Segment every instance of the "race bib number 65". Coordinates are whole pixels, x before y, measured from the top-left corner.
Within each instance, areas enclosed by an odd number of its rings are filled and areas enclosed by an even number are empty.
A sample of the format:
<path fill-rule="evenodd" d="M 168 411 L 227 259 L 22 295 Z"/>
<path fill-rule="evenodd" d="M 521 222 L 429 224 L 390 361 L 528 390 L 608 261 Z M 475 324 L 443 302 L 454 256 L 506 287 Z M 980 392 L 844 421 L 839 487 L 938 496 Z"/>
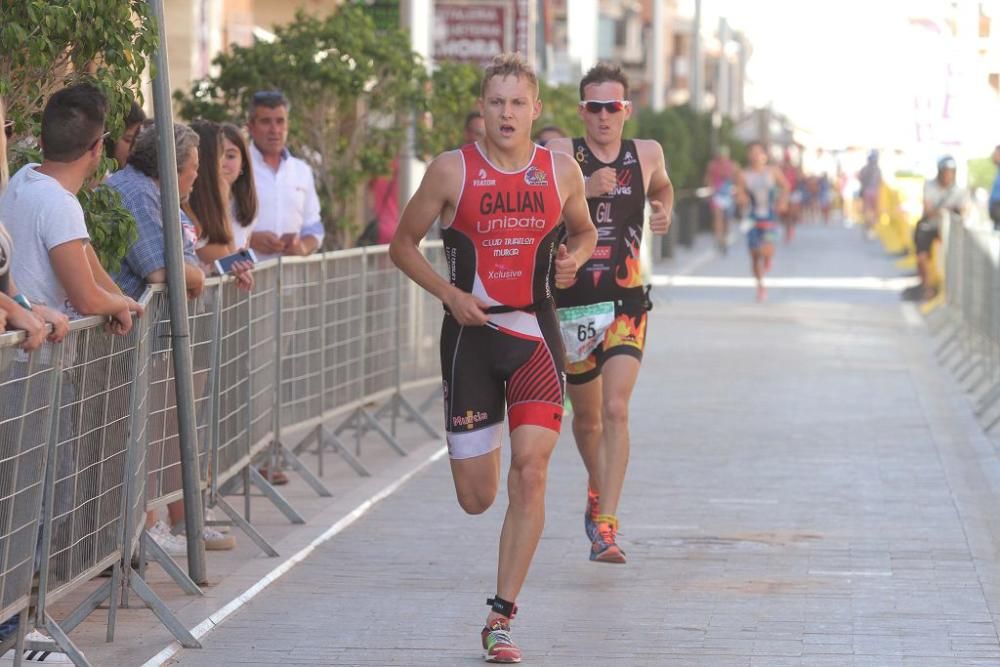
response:
<path fill-rule="evenodd" d="M 612 325 L 615 315 L 614 303 L 609 301 L 590 305 L 562 308 L 557 310 L 563 340 L 569 362 L 578 362 L 585 359 L 601 344 L 608 328 Z"/>

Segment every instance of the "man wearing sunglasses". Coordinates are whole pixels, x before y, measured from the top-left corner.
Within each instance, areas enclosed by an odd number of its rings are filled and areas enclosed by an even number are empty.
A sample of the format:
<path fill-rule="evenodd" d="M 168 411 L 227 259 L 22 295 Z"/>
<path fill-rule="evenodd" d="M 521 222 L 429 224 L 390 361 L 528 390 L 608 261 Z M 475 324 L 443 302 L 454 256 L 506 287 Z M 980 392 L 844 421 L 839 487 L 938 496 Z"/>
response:
<path fill-rule="evenodd" d="M 596 232 L 588 216 L 581 173 L 570 158 L 534 145 L 530 128 L 541 112 L 536 75 L 518 54 L 502 54 L 487 68 L 482 81 L 480 105 L 485 123 L 484 139 L 438 156 L 429 166 L 419 188 L 406 207 L 390 247 L 391 258 L 403 272 L 443 302 L 446 312 L 442 328 L 441 354 L 448 448 L 459 505 L 470 514 L 484 513 L 495 500 L 500 479 L 502 430 L 506 418 L 510 431 L 511 461 L 508 477 L 508 506 L 501 534 L 496 596 L 486 602 L 491 606 L 481 638 L 488 662 L 517 663 L 522 655 L 510 636 L 510 623 L 516 611 L 515 600 L 524 581 L 542 532 L 547 469 L 561 426 L 564 399 L 563 350 L 549 285 L 567 286 L 595 246 Z M 424 257 L 418 245 L 440 216 L 450 279 L 440 276 Z M 566 224 L 565 244 L 559 244 L 561 218 Z"/>
<path fill-rule="evenodd" d="M 557 290 L 556 297 L 567 354 L 568 393 L 573 405 L 573 433 L 589 475 L 585 529 L 590 543 L 590 560 L 598 562 L 625 563 L 625 552 L 617 545 L 617 513 L 629 456 L 628 403 L 638 375 L 646 333 L 648 291 L 643 287 L 639 256 L 647 198 L 651 204 L 650 227 L 657 234 L 667 233 L 674 197 L 661 146 L 652 140 L 623 140 L 623 127 L 632 112 L 628 79 L 619 67 L 599 63 L 581 80 L 579 114 L 587 130 L 584 138 L 551 140 L 546 147 L 572 155 L 584 174 L 590 215 L 598 229 L 598 244 L 590 260 L 581 267 L 572 286 Z"/>

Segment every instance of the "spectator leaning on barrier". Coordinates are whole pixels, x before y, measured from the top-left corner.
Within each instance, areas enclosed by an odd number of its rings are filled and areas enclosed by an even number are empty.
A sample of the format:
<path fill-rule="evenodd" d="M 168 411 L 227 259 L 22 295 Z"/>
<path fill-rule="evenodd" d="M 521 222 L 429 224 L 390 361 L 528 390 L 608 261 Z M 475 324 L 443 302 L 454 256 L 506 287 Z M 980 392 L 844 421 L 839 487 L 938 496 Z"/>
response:
<path fill-rule="evenodd" d="M 992 156 L 993 163 L 997 168 L 997 173 L 994 180 L 989 198 L 988 209 L 989 216 L 993 223 L 995 230 L 1000 231 L 1000 144 L 994 148 Z"/>
<path fill-rule="evenodd" d="M 126 168 L 112 175 L 106 183 L 121 193 L 123 205 L 135 217 L 138 237 L 126 254 L 116 280 L 127 293 L 137 296 L 142 294 L 146 285 L 166 282 L 166 263 L 159 181 L 158 148 L 158 131 L 155 124 L 144 128 L 137 137 Z M 186 125 L 175 122 L 173 132 L 178 172 L 179 201 L 172 204 L 179 207 L 189 197 L 198 174 L 199 160 L 199 135 Z M 181 211 L 185 285 L 189 298 L 196 298 L 202 293 L 205 277 L 194 249 L 197 234 L 192 224 Z M 146 526 L 151 537 L 171 555 L 182 555 L 186 553 L 186 540 L 181 536 L 172 535 L 169 525 L 159 520 L 155 512 L 148 512 Z M 178 500 L 167 507 L 171 525 L 175 525 L 183 521 L 183 502 Z"/>
<path fill-rule="evenodd" d="M 235 252 L 236 248 L 229 219 L 227 202 L 225 197 L 229 186 L 223 187 L 222 174 L 222 136 L 220 124 L 210 121 L 200 120 L 192 123 L 191 127 L 199 136 L 199 161 L 198 174 L 188 199 L 182 206 L 182 210 L 187 214 L 195 226 L 197 234 L 195 251 L 206 273 L 214 273 L 213 262 Z M 231 271 L 240 287 L 247 290 L 253 287 L 252 262 L 236 262 Z"/>
<path fill-rule="evenodd" d="M 142 130 L 137 138 L 126 168 L 110 176 L 107 183 L 121 193 L 123 205 L 136 219 L 138 238 L 126 254 L 115 280 L 127 294 L 136 299 L 141 295 L 146 285 L 166 282 L 166 264 L 160 203 L 157 125 L 150 125 Z M 181 200 L 189 195 L 198 172 L 198 135 L 186 125 L 175 123 L 173 127 L 178 169 L 178 183 Z M 194 232 L 183 234 L 185 266 L 185 283 L 189 298 L 200 296 L 204 283 L 204 275 L 194 250 Z M 182 214 L 182 224 L 187 219 Z"/>
<path fill-rule="evenodd" d="M 240 249 L 249 247 L 250 237 L 257 222 L 258 203 L 252 162 L 247 141 L 239 129 L 231 123 L 224 123 L 221 127 L 223 138 L 223 148 L 221 172 L 223 198 L 226 202 L 235 246 Z"/>
<path fill-rule="evenodd" d="M 52 324 L 53 329 L 47 340 L 59 343 L 68 333 L 68 317 L 58 310 L 39 304 L 32 305 L 17 289 L 10 271 L 14 256 L 12 239 L 0 223 L 0 330 L 4 325 L 25 330 L 27 338 L 21 348 L 30 352 L 41 346 L 45 339 L 46 323 Z M 28 417 L 20 414 L 24 399 L 25 383 L 18 383 L 6 387 L 0 402 L 0 424 L 9 427 L 17 423 L 12 417 Z M 5 129 L 0 134 L 0 205 L 8 183 L 8 167 L 6 157 L 6 145 L 7 131 L 13 127 L 5 121 L 4 103 L 0 99 L 0 125 Z M 31 663 L 43 660 L 48 664 L 70 664 L 68 656 L 58 652 L 26 650 L 21 658 L 23 662 Z M 5 380 L 26 377 L 32 361 L 17 360 L 4 370 Z M 29 405 L 37 405 L 46 400 L 47 382 L 31 382 L 27 400 Z M 19 615 L 0 622 L 0 642 L 6 641 L 18 631 L 20 623 Z M 47 642 L 51 639 L 35 630 L 24 637 L 32 641 Z M 0 441 L 18 445 L 19 435 L 0 433 Z M 9 469 L 1 475 L 5 488 L 11 488 L 13 470 Z M 60 493 L 55 496 L 56 509 L 65 509 L 66 494 Z M 66 420 L 60 418 L 61 436 L 71 431 Z M 15 659 L 13 648 L 0 658 L 4 662 Z M 69 399 L 72 389 L 64 386 L 63 397 Z M 62 457 L 66 464 L 73 465 L 72 457 Z M 36 428 L 43 428 L 41 424 L 35 423 Z M 32 428 L 28 422 L 23 428 Z M 65 473 L 64 466 L 58 473 Z"/>
<path fill-rule="evenodd" d="M 112 317 L 113 332 L 125 335 L 132 327 L 132 311 L 141 313 L 142 309 L 133 299 L 124 295 L 101 265 L 90 243 L 82 208 L 75 195 L 97 171 L 102 156 L 106 102 L 102 93 L 91 84 L 82 84 L 60 90 L 50 98 L 43 112 L 41 136 L 43 163 L 25 165 L 11 180 L 0 202 L 0 217 L 8 227 L 18 255 L 12 266 L 12 277 L 26 297 L 25 305 L 36 302 L 68 315 L 99 315 Z"/>
<path fill-rule="evenodd" d="M 120 136 L 114 137 L 108 136 L 105 140 L 105 153 L 107 157 L 116 160 L 117 170 L 124 168 L 137 136 L 141 129 L 143 123 L 146 119 L 146 114 L 138 103 L 133 101 L 125 121 L 125 126 Z"/>
<path fill-rule="evenodd" d="M 252 141 L 250 150 L 259 207 L 257 224 L 251 236 L 251 246 L 262 260 L 282 255 L 291 256 L 309 255 L 321 247 L 325 233 L 320 214 L 320 205 L 313 174 L 307 163 L 291 155 L 287 147 L 289 102 L 280 91 L 261 91 L 253 94 L 247 125 Z"/>
<path fill-rule="evenodd" d="M 32 351 L 40 347 L 46 339 L 46 323 L 53 324 L 53 331 L 48 340 L 58 342 L 66 335 L 68 328 L 68 318 L 58 311 L 37 305 L 30 310 L 24 306 L 29 303 L 20 293 L 11 275 L 11 267 L 13 260 L 13 245 L 9 234 L 4 227 L 0 217 L 0 331 L 7 329 L 23 330 L 27 334 L 21 349 Z M 0 125 L 5 129 L 0 134 L 0 201 L 6 188 L 8 179 L 8 170 L 6 158 L 6 131 L 13 126 L 6 122 L 3 102 L 0 98 Z"/>
<path fill-rule="evenodd" d="M 968 196 L 964 188 L 957 185 L 955 181 L 957 165 L 953 157 L 947 156 L 940 159 L 937 166 L 937 174 L 935 178 L 926 182 L 924 188 L 923 214 L 914 231 L 914 243 L 917 255 L 917 267 L 924 299 L 934 298 L 936 289 L 930 280 L 931 260 L 931 252 L 934 242 L 939 240 L 942 224 L 952 216 L 960 216 L 964 214 L 968 203 Z"/>

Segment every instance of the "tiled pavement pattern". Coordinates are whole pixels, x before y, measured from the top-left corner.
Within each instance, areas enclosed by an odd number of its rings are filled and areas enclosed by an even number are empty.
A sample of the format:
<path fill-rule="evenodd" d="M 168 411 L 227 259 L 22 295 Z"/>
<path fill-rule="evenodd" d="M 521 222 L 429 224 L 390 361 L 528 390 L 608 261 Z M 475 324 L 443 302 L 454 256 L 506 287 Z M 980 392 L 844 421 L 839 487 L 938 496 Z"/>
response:
<path fill-rule="evenodd" d="M 927 330 L 895 294 L 834 292 L 817 299 L 787 291 L 765 306 L 749 303 L 749 290 L 720 290 L 707 299 L 678 290 L 661 291 L 649 325 L 649 348 L 632 405 L 633 455 L 620 514 L 627 566 L 590 564 L 581 518 L 585 499 L 584 473 L 569 433 L 563 435 L 551 467 L 547 527 L 519 605 L 515 634 L 530 665 L 879 666 L 1000 665 L 996 617 L 1000 606 L 1000 569 L 997 558 L 1000 467 L 991 442 L 978 429 L 962 394 L 933 360 Z M 455 504 L 448 466 L 442 459 L 206 636 L 204 650 L 182 652 L 179 665 L 471 665 L 480 663 L 479 630 L 494 583 L 497 536 L 505 505 L 502 497 L 485 516 L 466 517 Z M 785 253 L 786 267 L 842 269 L 844 275 L 892 275 L 890 263 L 862 242 L 855 231 L 813 228 Z M 741 251 L 699 269 L 706 276 L 734 270 L 745 259 Z"/>

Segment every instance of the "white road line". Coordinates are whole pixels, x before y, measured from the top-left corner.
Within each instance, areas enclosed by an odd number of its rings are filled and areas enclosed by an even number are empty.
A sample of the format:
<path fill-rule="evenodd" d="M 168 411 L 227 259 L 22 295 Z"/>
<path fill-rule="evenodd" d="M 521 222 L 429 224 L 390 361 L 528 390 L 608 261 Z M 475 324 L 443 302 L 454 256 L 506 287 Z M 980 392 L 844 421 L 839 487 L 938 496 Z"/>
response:
<path fill-rule="evenodd" d="M 809 570 L 808 574 L 812 576 L 841 577 L 892 577 L 893 573 L 889 571 L 857 570 Z"/>
<path fill-rule="evenodd" d="M 395 492 L 415 475 L 447 453 L 447 447 L 441 447 L 420 464 L 372 496 L 339 520 L 305 547 L 282 563 L 237 597 L 211 615 L 191 631 L 192 635 L 199 640 L 255 597 L 272 583 L 308 557 L 315 549 L 341 532 L 359 519 L 375 505 Z M 173 642 L 145 663 L 142 667 L 158 667 L 163 665 L 183 648 L 178 642 Z"/>
<path fill-rule="evenodd" d="M 775 277 L 766 279 L 765 284 L 769 289 L 848 289 L 872 291 L 901 291 L 918 283 L 918 279 L 912 277 L 894 278 L 862 277 L 810 277 L 790 278 Z M 651 277 L 653 285 L 660 286 L 687 287 L 746 288 L 756 287 L 756 281 L 751 277 L 656 275 Z"/>
<path fill-rule="evenodd" d="M 776 499 L 758 498 L 712 498 L 707 501 L 711 504 L 763 505 L 776 505 L 780 502 Z"/>

